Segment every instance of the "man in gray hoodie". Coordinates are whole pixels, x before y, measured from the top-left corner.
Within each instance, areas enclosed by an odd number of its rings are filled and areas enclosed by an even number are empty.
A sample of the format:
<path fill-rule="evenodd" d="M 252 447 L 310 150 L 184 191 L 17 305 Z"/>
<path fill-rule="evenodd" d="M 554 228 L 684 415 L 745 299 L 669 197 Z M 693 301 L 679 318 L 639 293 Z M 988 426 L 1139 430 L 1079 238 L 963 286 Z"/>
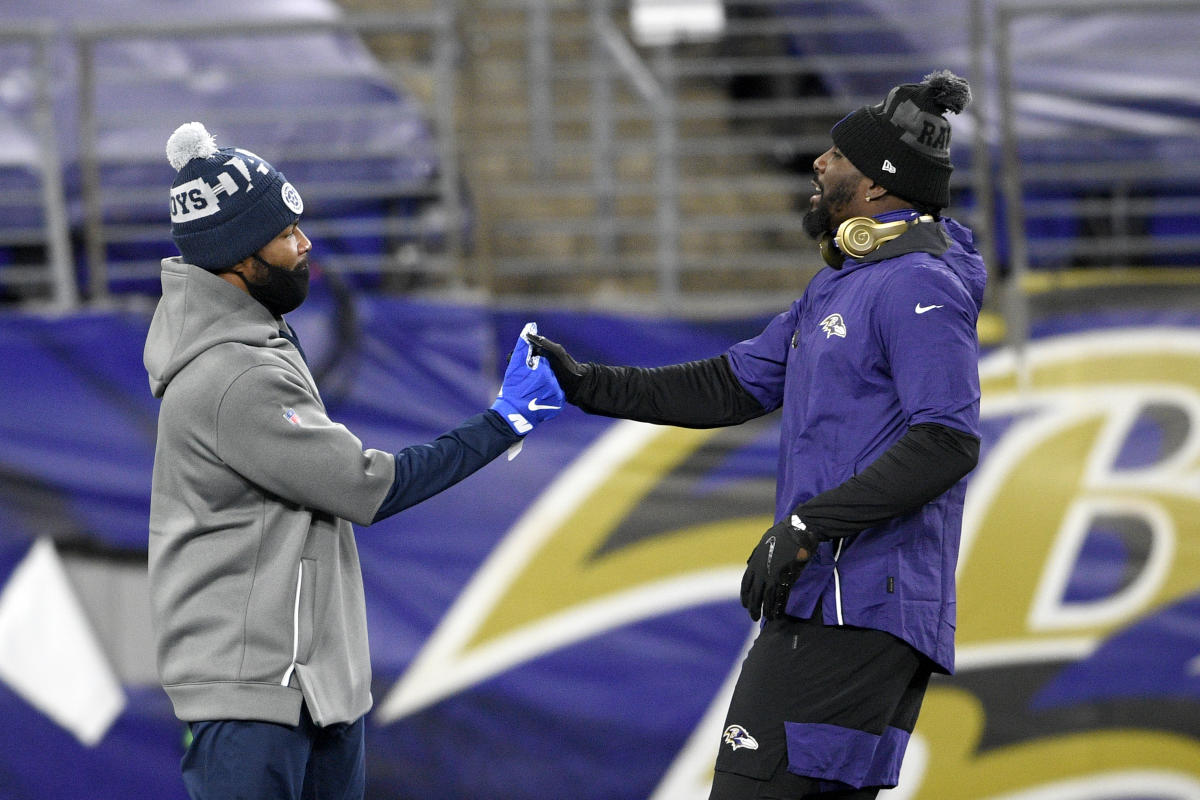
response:
<path fill-rule="evenodd" d="M 177 716 L 188 723 L 193 737 L 181 767 L 191 798 L 362 798 L 365 783 L 363 717 L 372 704 L 364 593 L 352 524 L 369 525 L 448 488 L 516 445 L 535 425 L 559 413 L 562 393 L 545 360 L 532 358 L 522 332 L 493 406 L 432 441 L 392 453 L 366 448 L 348 429 L 330 420 L 294 333 L 282 317 L 307 296 L 309 241 L 299 227 L 302 198 L 281 173 L 251 151 L 219 147 L 201 124 L 181 125 L 167 141 L 168 159 L 179 172 L 171 190 L 172 236 L 182 256 L 162 261 L 163 294 L 150 326 L 143 356 L 153 394 L 161 399 L 149 526 L 150 590 L 159 675 Z"/>

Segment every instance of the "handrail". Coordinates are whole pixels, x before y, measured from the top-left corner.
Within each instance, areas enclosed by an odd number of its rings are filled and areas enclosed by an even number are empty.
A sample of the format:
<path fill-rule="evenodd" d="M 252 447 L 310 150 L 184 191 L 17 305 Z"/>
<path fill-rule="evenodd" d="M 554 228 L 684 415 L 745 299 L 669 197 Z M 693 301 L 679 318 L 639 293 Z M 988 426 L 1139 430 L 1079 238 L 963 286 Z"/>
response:
<path fill-rule="evenodd" d="M 676 113 L 675 70 L 669 45 L 657 48 L 657 64 L 665 84 L 659 82 L 612 20 L 603 3 L 596 3 L 592 19 L 594 32 L 600 44 L 600 50 L 611 58 L 649 108 L 654 123 L 656 223 L 656 255 L 660 304 L 668 311 L 677 310 L 680 300 L 680 227 L 678 159 L 678 137 Z M 604 190 L 610 215 L 615 190 L 610 179 L 604 179 Z M 611 132 L 612 98 L 608 96 L 609 106 L 604 112 L 609 121 L 606 126 Z M 615 235 L 615 221 L 610 217 L 607 223 L 610 236 Z M 610 142 L 604 151 L 611 154 Z"/>
<path fill-rule="evenodd" d="M 248 26 L 245 20 L 148 22 L 130 23 L 81 23 L 71 28 L 79 59 L 79 82 L 78 86 L 81 193 L 83 202 L 85 263 L 88 269 L 89 294 L 93 301 L 102 302 L 108 298 L 110 280 L 101 194 L 101 177 L 98 150 L 97 109 L 95 104 L 98 81 L 95 54 L 100 43 L 115 39 L 129 39 L 250 37 L 298 35 L 318 33 L 433 33 L 436 37 L 432 53 L 433 95 L 431 113 L 436 129 L 435 141 L 439 164 L 437 179 L 445 217 L 446 247 L 453 253 L 461 253 L 462 209 L 455 122 L 456 1 L 443 0 L 435 10 L 425 13 L 353 13 L 322 20 L 269 19 L 255 20 L 254 26 Z M 461 259 L 455 259 L 456 271 L 451 277 L 459 286 L 464 282 Z"/>
<path fill-rule="evenodd" d="M 595 30 L 604 48 L 629 79 L 631 84 L 650 107 L 655 108 L 665 100 L 665 93 L 652 72 L 642 61 L 630 43 L 608 16 L 595 18 Z"/>
<path fill-rule="evenodd" d="M 6 25 L 0 32 L 0 42 L 9 43 L 29 42 L 34 49 L 32 126 L 36 135 L 39 152 L 37 168 L 40 178 L 39 200 L 42 208 L 47 264 L 50 273 L 51 305 L 55 311 L 71 311 L 79 305 L 79 297 L 72 264 L 61 162 L 57 142 L 57 133 L 50 82 L 51 68 L 51 51 L 56 33 L 53 24 L 33 22 Z"/>
<path fill-rule="evenodd" d="M 53 110 L 53 102 L 50 84 L 53 30 L 49 28 L 38 37 L 37 54 L 36 103 L 33 123 L 38 132 L 41 149 L 42 199 L 47 231 L 47 253 L 54 286 L 54 306 L 61 311 L 71 311 L 79 306 L 79 296 L 72 261 L 60 156 Z"/>

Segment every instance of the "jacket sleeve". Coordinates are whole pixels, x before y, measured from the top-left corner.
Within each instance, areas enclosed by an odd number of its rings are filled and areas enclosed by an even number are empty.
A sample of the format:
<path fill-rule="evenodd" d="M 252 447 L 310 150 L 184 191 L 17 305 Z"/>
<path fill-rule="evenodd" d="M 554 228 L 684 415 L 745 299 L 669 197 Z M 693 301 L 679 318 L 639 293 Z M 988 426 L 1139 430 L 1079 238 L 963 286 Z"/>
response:
<path fill-rule="evenodd" d="M 427 444 L 410 446 L 395 454 L 395 478 L 391 489 L 376 513 L 373 521 L 377 522 L 437 494 L 462 480 L 496 458 L 521 439 L 496 411 L 489 410 L 468 419 L 458 426 Z"/>
<path fill-rule="evenodd" d="M 978 369 L 977 305 L 961 280 L 935 262 L 894 270 L 880 292 L 881 299 L 874 318 L 875 328 L 907 424 L 934 423 L 978 435 L 980 392 Z"/>
<path fill-rule="evenodd" d="M 741 385 L 724 355 L 708 359 L 655 368 L 585 364 L 585 374 L 568 399 L 583 410 L 593 414 L 689 428 L 708 428 L 739 424 L 764 414 L 767 410 Z"/>
<path fill-rule="evenodd" d="M 934 423 L 912 425 L 905 435 L 858 474 L 841 484 L 798 505 L 792 512 L 826 538 L 845 537 L 917 509 L 947 491 L 974 468 L 978 461 L 980 440 L 976 436 Z"/>
<path fill-rule="evenodd" d="M 361 441 L 343 425 L 333 422 L 300 376 L 278 365 L 255 365 L 234 379 L 222 398 L 217 416 L 216 454 L 231 468 L 258 486 L 290 503 L 342 517 L 364 526 L 429 497 L 456 483 L 505 451 L 517 439 L 493 411 L 475 416 L 429 444 L 410 447 L 395 454 L 363 448 Z"/>

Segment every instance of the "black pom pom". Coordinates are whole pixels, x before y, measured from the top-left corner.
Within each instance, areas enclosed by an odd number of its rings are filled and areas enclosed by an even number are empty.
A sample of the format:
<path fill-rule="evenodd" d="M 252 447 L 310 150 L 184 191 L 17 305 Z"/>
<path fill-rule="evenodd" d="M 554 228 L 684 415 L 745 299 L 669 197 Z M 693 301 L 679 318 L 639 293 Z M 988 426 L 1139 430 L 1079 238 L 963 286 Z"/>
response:
<path fill-rule="evenodd" d="M 943 69 L 925 76 L 922 82 L 930 87 L 929 99 L 941 106 L 947 111 L 959 113 L 969 105 L 972 99 L 971 89 L 967 81 L 947 70 Z"/>

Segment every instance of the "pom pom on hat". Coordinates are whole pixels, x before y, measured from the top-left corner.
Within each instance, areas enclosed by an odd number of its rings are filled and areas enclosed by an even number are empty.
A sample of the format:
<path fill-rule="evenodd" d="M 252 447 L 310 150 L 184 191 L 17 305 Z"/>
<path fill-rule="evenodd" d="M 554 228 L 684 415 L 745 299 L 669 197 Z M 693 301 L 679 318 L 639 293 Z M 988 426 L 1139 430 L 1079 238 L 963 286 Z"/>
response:
<path fill-rule="evenodd" d="M 209 133 L 202 123 L 193 121 L 179 126 L 169 138 L 166 145 L 166 153 L 169 162 L 177 171 L 181 169 L 190 161 L 196 158 L 206 159 L 217 153 L 218 149 L 215 141 L 215 137 Z"/>
<path fill-rule="evenodd" d="M 936 71 L 925 76 L 922 83 L 929 86 L 929 99 L 946 111 L 960 113 L 972 102 L 972 94 L 968 82 L 946 69 Z"/>
<path fill-rule="evenodd" d="M 304 209 L 300 194 L 277 169 L 249 150 L 233 147 L 217 147 L 214 138 L 200 122 L 189 122 L 178 127 L 166 142 L 166 153 L 169 161 L 178 171 L 169 196 L 172 238 L 187 263 L 212 271 L 227 269 L 260 249 L 287 227 L 298 221 Z"/>

